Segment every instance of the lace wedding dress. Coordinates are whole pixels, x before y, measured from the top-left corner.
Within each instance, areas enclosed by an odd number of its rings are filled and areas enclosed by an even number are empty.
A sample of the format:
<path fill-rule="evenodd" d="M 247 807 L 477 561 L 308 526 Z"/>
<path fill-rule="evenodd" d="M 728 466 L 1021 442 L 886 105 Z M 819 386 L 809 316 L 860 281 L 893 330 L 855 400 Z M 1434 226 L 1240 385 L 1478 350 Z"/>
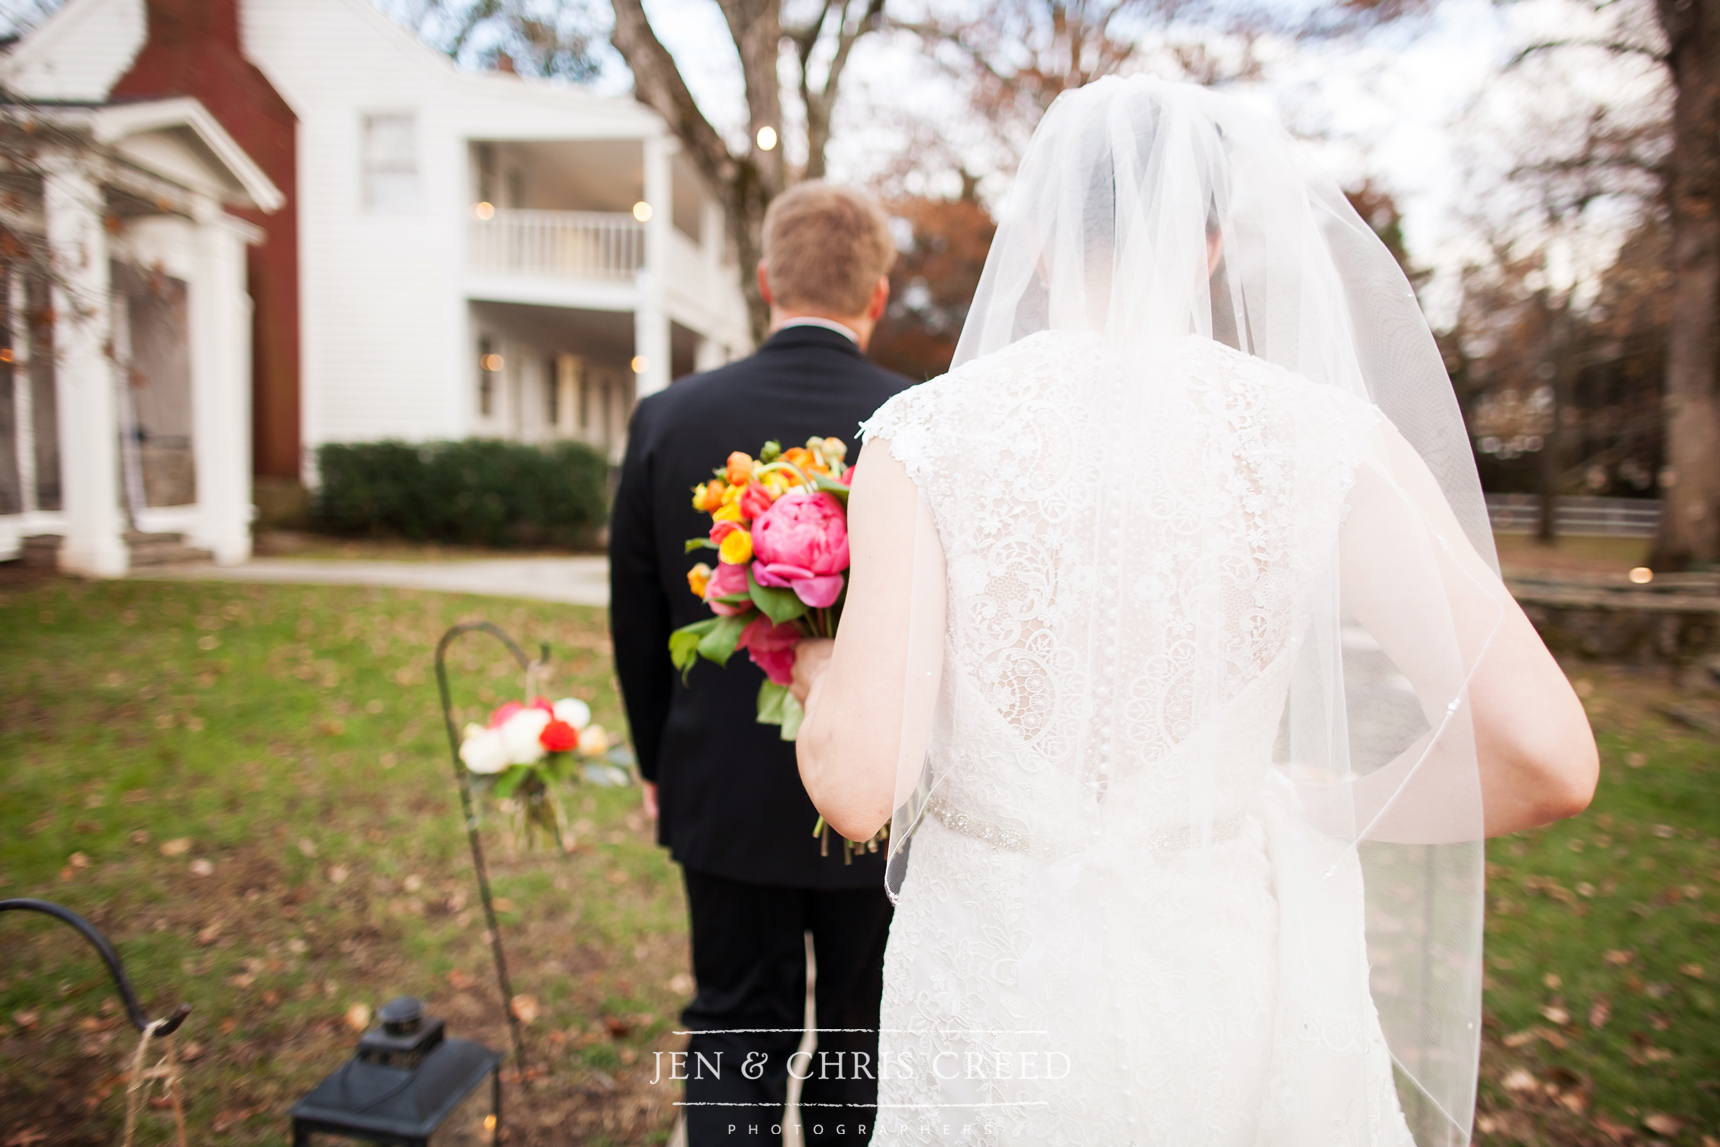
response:
<path fill-rule="evenodd" d="M 908 470 L 935 525 L 948 576 L 943 668 L 927 777 L 886 957 L 876 1144 L 1241 1145 L 1411 1144 L 1369 987 L 1361 872 L 1354 849 L 1307 826 L 1274 759 L 1299 640 L 1325 587 L 1355 472 L 1379 412 L 1361 400 L 1194 334 L 1171 341 L 1134 407 L 1153 416 L 1112 418 L 1112 396 L 1142 384 L 1097 333 L 1045 330 L 892 398 L 864 428 Z M 1123 489 L 1100 478 L 1127 472 Z"/>

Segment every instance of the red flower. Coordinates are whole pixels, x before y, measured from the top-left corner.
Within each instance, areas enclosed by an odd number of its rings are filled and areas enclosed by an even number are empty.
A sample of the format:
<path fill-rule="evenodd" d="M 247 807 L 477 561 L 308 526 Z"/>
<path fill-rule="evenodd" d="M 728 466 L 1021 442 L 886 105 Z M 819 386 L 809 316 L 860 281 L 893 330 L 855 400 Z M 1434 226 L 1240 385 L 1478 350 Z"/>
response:
<path fill-rule="evenodd" d="M 579 732 L 568 722 L 557 719 L 549 722 L 540 733 L 539 738 L 541 745 L 549 752 L 564 752 L 573 750 L 579 744 Z"/>
<path fill-rule="evenodd" d="M 723 540 L 731 533 L 740 528 L 736 522 L 724 520 L 715 522 L 709 532 L 709 540 L 714 544 L 720 547 Z"/>
<path fill-rule="evenodd" d="M 769 491 L 759 483 L 755 482 L 749 484 L 739 500 L 739 505 L 742 515 L 750 520 L 757 518 L 770 508 L 772 501 Z"/>
<path fill-rule="evenodd" d="M 785 686 L 792 681 L 792 672 L 796 657 L 796 647 L 802 636 L 790 621 L 774 626 L 767 617 L 761 614 L 743 630 L 736 648 L 746 648 L 752 661 L 760 667 L 771 681 Z"/>

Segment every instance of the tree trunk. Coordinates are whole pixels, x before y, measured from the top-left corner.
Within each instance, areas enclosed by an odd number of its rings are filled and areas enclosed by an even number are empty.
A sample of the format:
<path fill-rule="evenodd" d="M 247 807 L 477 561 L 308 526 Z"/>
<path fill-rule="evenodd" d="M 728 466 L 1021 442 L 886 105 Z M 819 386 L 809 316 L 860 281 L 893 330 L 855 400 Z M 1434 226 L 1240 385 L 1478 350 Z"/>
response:
<path fill-rule="evenodd" d="M 1668 161 L 1673 299 L 1669 333 L 1665 404 L 1667 471 L 1663 476 L 1663 512 L 1653 562 L 1656 568 L 1677 570 L 1720 562 L 1720 347 L 1716 328 L 1720 321 L 1720 49 L 1720 0 L 1657 0 L 1657 13 L 1668 42 L 1668 62 L 1674 78 L 1673 145 Z"/>
<path fill-rule="evenodd" d="M 1537 543 L 1551 546 L 1557 543 L 1557 510 L 1560 493 L 1559 484 L 1565 466 L 1564 425 L 1571 389 L 1571 376 L 1574 363 L 1573 344 L 1574 326 L 1568 294 L 1556 311 L 1551 309 L 1543 291 L 1540 305 L 1543 311 L 1548 344 L 1548 361 L 1554 370 L 1549 380 L 1553 395 L 1552 410 L 1538 460 L 1538 481 L 1540 516 L 1537 532 Z"/>

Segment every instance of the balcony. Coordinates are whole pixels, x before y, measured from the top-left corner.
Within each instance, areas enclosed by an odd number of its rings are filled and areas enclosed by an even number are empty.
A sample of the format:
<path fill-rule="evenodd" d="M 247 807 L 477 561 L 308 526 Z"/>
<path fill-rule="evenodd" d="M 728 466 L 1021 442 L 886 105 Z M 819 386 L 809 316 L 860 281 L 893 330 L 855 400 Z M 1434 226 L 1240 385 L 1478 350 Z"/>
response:
<path fill-rule="evenodd" d="M 471 219 L 468 246 L 472 270 L 482 273 L 630 284 L 645 264 L 645 226 L 627 213 L 515 209 L 495 210 L 490 218 Z"/>

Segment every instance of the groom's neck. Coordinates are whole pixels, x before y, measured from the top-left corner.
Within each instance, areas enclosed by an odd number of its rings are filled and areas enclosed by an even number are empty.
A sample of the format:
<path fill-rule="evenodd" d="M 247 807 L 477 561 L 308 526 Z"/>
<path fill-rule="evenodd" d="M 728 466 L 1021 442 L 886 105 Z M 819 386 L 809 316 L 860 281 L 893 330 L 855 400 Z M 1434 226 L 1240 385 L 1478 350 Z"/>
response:
<path fill-rule="evenodd" d="M 795 319 L 816 319 L 841 325 L 854 334 L 855 341 L 862 352 L 866 351 L 876 321 L 865 314 L 844 316 L 821 311 L 785 308 L 772 304 L 770 312 L 771 330 L 773 334 Z"/>

